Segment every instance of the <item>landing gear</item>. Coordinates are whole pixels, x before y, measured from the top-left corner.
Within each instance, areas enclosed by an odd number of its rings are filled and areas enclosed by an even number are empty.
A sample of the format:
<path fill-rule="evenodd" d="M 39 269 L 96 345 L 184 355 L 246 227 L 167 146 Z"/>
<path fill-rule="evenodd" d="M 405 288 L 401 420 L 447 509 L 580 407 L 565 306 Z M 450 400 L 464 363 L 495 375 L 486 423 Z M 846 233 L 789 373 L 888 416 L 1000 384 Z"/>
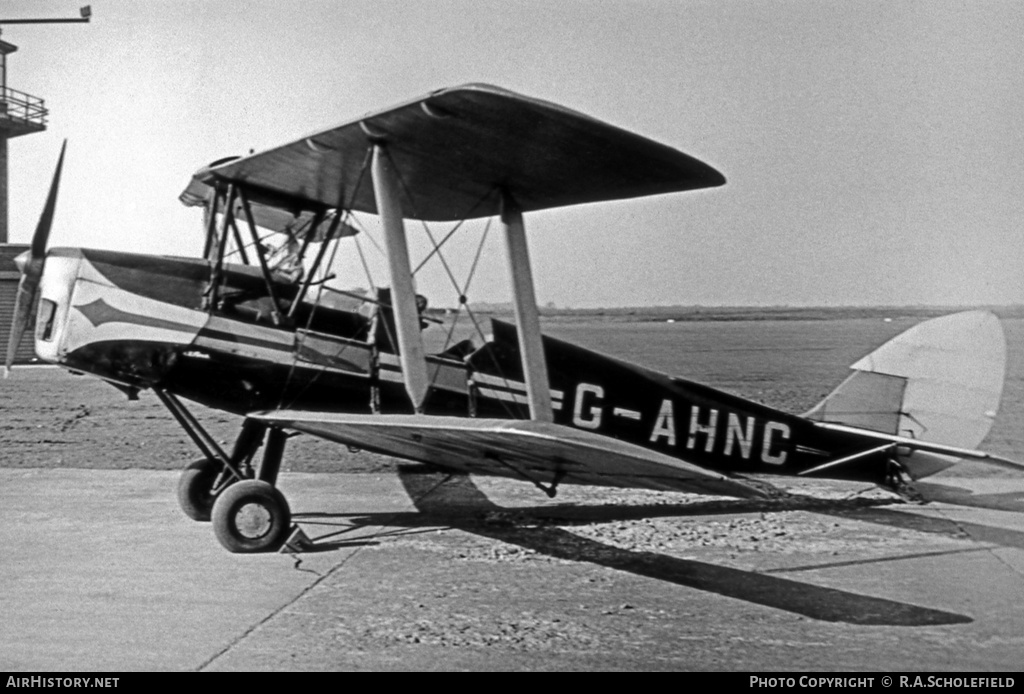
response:
<path fill-rule="evenodd" d="M 291 526 L 290 510 L 284 495 L 274 486 L 280 467 L 287 435 L 281 429 L 269 428 L 264 456 L 254 479 L 244 480 L 231 485 L 217 497 L 212 509 L 211 518 L 216 537 L 226 549 L 234 553 L 251 553 L 277 550 L 285 541 Z M 243 436 L 246 430 L 243 426 Z"/>
<path fill-rule="evenodd" d="M 230 456 L 226 455 L 217 443 L 174 395 L 164 390 L 153 389 L 204 454 L 203 458 L 188 465 L 179 480 L 178 497 L 181 508 L 189 518 L 199 521 L 212 521 L 215 534 L 224 547 L 234 553 L 249 553 L 276 550 L 284 543 L 291 525 L 291 514 L 285 497 L 275 486 L 288 436 L 284 431 L 253 420 L 245 420 Z M 252 460 L 266 439 L 263 457 L 257 469 L 253 469 Z"/>
<path fill-rule="evenodd" d="M 262 443 L 267 426 L 247 420 L 243 425 L 230 457 L 226 456 L 216 442 L 173 395 L 163 392 L 162 398 L 203 452 L 204 457 L 189 464 L 182 473 L 178 486 L 178 498 L 181 509 L 190 519 L 202 522 L 210 521 L 212 508 L 217 496 L 231 484 L 244 479 L 250 479 L 254 476 L 251 465 L 252 458 Z"/>
<path fill-rule="evenodd" d="M 185 515 L 195 521 L 206 522 L 210 520 L 213 506 L 219 491 L 217 483 L 223 469 L 223 465 L 217 461 L 209 458 L 202 458 L 189 464 L 182 473 L 179 482 L 177 491 L 179 504 Z"/>
<path fill-rule="evenodd" d="M 279 490 L 263 480 L 246 480 L 232 485 L 216 498 L 212 511 L 212 523 L 216 537 L 224 547 L 233 553 L 252 553 L 276 550 L 286 541 L 291 522 L 291 514 L 285 497 Z"/>

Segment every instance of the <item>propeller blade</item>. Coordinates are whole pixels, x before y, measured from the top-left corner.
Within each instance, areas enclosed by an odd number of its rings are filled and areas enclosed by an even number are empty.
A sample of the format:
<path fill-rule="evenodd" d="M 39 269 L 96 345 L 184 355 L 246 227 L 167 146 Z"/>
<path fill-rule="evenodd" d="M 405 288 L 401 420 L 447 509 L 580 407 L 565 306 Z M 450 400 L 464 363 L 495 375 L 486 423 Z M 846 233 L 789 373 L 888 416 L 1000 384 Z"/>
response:
<path fill-rule="evenodd" d="M 52 225 L 67 141 L 64 140 L 54 175 L 41 216 L 31 242 L 30 251 L 27 258 L 20 256 L 16 262 L 22 274 L 17 293 L 13 319 L 4 368 L 4 377 L 8 376 L 21 340 L 30 320 L 45 261 L 46 249 Z"/>
<path fill-rule="evenodd" d="M 63 144 L 46 202 L 31 243 L 31 254 L 33 258 L 44 258 L 46 247 L 52 224 L 67 141 L 66 139 Z"/>

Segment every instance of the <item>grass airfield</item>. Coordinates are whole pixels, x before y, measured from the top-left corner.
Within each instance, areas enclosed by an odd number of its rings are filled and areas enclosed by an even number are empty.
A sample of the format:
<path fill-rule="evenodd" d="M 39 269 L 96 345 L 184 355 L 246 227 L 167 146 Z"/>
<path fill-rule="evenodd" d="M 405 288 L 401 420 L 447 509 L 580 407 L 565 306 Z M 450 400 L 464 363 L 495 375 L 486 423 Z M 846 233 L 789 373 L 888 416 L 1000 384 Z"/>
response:
<path fill-rule="evenodd" d="M 1024 475 L 966 463 L 919 484 L 934 503 L 913 506 L 882 490 L 819 480 L 776 480 L 793 493 L 789 499 L 756 502 L 692 495 L 566 487 L 551 501 L 524 482 L 446 477 L 302 436 L 291 441 L 280 483 L 300 523 L 319 550 L 301 555 L 232 556 L 221 550 L 208 526 L 185 520 L 173 498 L 178 469 L 197 456 L 192 444 L 150 393 L 134 403 L 106 384 L 47 368 L 24 368 L 0 384 L 0 501 L 7 558 L 0 568 L 5 591 L 0 600 L 0 670 L 504 669 L 837 670 L 1010 670 L 1018 668 L 1024 606 Z M 647 312 L 573 312 L 544 318 L 545 333 L 794 412 L 807 410 L 845 377 L 847 365 L 937 309 L 757 310 L 662 309 Z M 1001 308 L 1010 348 L 1004 403 L 984 449 L 1024 461 L 1024 314 Z M 234 416 L 194 408 L 215 436 L 230 444 L 239 425 Z"/>

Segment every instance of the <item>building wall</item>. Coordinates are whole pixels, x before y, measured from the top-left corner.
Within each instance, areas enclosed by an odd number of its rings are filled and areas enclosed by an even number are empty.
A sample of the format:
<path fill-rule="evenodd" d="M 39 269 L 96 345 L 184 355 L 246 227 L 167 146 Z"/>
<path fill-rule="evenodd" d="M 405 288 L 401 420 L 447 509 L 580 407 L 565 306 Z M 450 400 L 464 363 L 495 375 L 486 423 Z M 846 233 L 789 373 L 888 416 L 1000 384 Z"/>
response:
<path fill-rule="evenodd" d="M 30 249 L 27 244 L 0 244 L 0 349 L 6 356 L 6 350 L 13 319 L 17 290 L 21 275 L 17 267 L 14 263 L 14 258 Z M 23 337 L 15 359 L 15 364 L 24 364 L 36 361 L 33 336 L 34 331 L 35 307 L 33 307 L 28 329 Z"/>

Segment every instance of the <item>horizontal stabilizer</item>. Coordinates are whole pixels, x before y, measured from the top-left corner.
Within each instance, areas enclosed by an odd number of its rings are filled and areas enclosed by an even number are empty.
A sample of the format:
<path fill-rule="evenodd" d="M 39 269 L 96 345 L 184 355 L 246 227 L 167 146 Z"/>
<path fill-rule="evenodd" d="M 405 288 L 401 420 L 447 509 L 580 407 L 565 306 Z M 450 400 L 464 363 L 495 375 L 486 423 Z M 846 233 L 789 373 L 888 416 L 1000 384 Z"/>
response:
<path fill-rule="evenodd" d="M 479 419 L 412 415 L 384 415 L 376 416 L 282 410 L 253 414 L 249 417 L 274 425 L 306 432 L 334 441 L 385 454 L 462 472 L 510 477 L 549 484 L 565 483 L 675 491 L 749 498 L 768 497 L 770 493 L 755 483 L 734 479 L 700 467 L 629 443 L 557 424 L 532 421 Z"/>
<path fill-rule="evenodd" d="M 952 461 L 966 458 L 985 462 L 991 465 L 1017 472 L 1024 472 L 1024 463 L 979 450 L 962 448 L 929 442 L 923 440 L 878 433 L 873 436 L 880 442 L 895 446 L 902 462 L 907 466 L 908 470 L 915 479 L 926 476 L 924 466 L 930 461 L 936 463 L 940 460 Z M 860 429 L 837 424 L 817 423 L 819 427 L 827 430 L 847 433 L 864 434 Z M 807 475 L 848 462 L 845 460 L 830 462 L 813 469 L 803 471 L 800 475 Z M 877 448 L 864 453 L 878 452 Z M 948 463 L 938 468 L 949 467 Z M 914 461 L 915 456 L 921 460 Z"/>

